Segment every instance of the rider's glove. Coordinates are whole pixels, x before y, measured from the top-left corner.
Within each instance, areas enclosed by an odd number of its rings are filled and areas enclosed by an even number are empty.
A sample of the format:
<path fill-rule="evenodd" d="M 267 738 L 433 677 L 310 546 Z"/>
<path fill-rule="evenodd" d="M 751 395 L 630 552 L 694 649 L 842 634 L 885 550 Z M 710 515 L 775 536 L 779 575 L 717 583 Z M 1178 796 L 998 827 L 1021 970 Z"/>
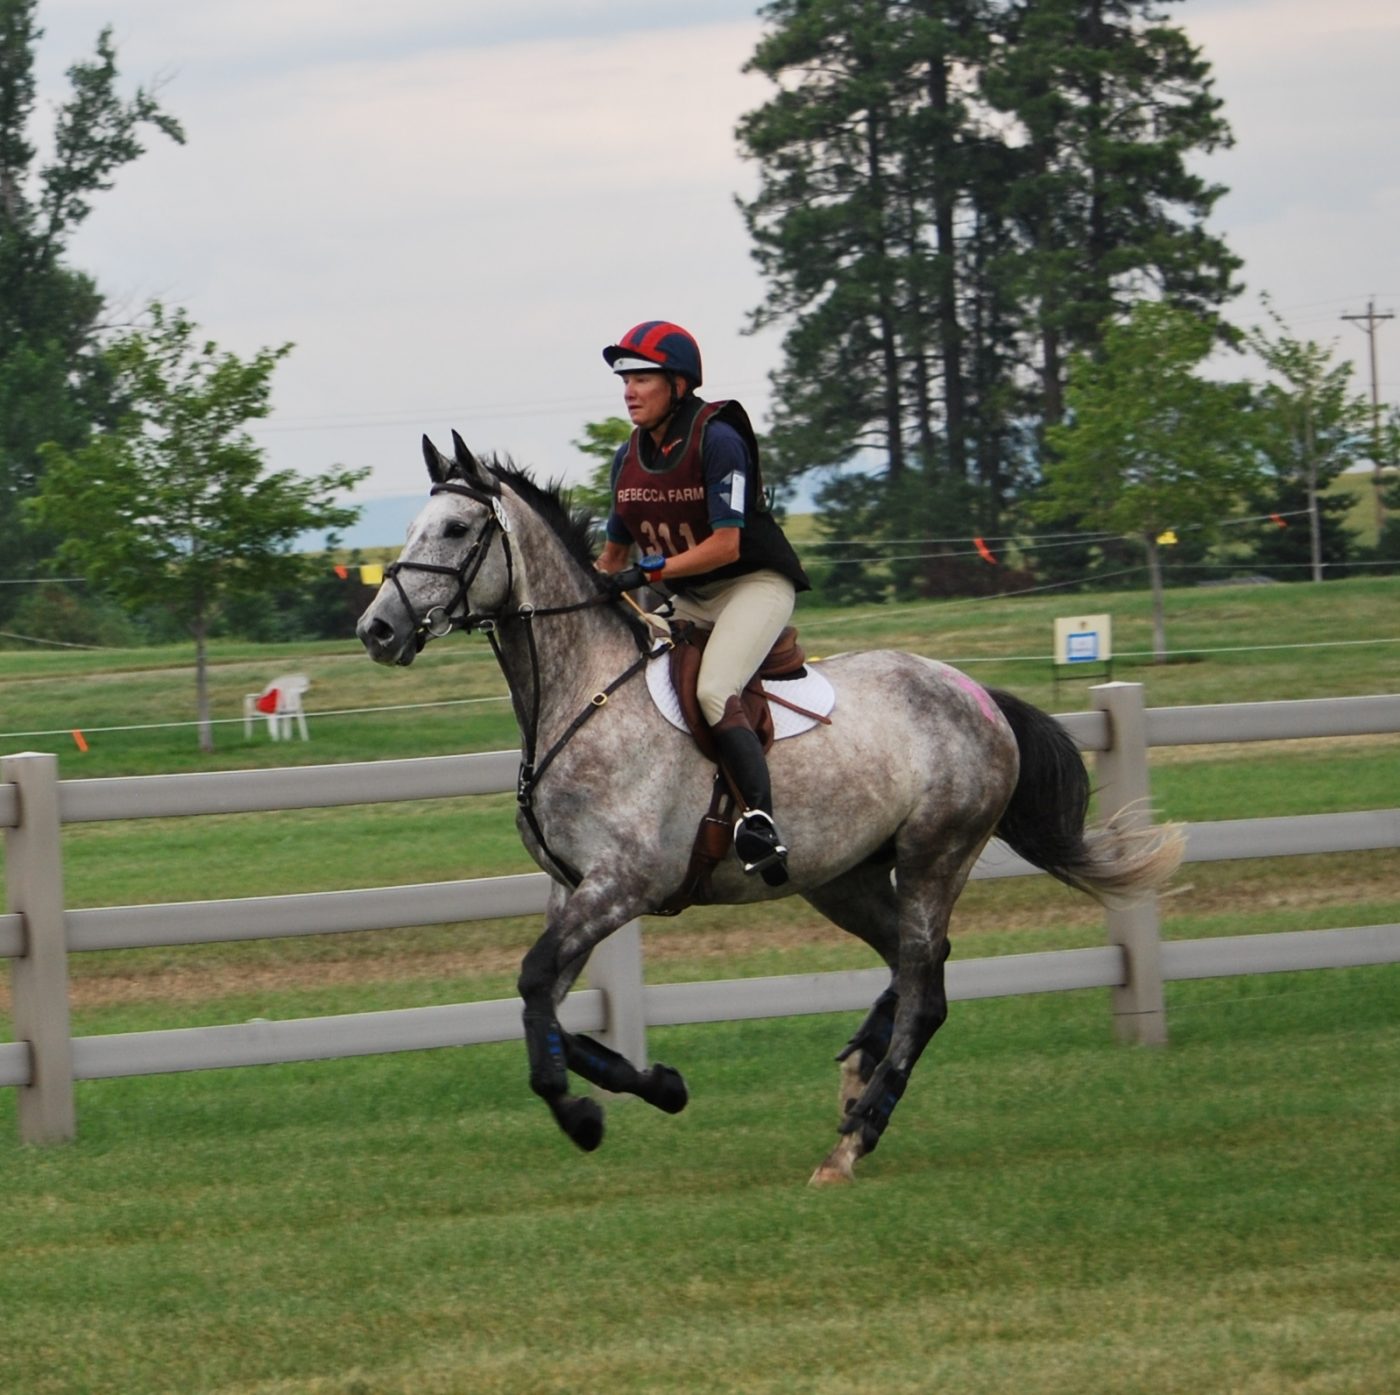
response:
<path fill-rule="evenodd" d="M 615 596 L 648 584 L 661 572 L 665 564 L 665 558 L 658 554 L 650 554 L 641 558 L 638 564 L 606 576 L 605 583 L 611 593 Z"/>
<path fill-rule="evenodd" d="M 647 574 L 639 565 L 633 565 L 621 571 L 604 575 L 604 583 L 610 593 L 616 596 L 647 584 L 648 580 Z"/>

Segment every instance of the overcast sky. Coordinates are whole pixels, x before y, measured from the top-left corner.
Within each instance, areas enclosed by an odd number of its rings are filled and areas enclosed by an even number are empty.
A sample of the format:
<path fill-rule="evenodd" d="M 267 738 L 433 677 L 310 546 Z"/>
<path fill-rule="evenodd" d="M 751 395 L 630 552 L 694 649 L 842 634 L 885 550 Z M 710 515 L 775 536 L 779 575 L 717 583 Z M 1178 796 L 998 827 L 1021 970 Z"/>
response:
<path fill-rule="evenodd" d="M 736 154 L 734 122 L 771 94 L 765 79 L 740 73 L 762 30 L 754 4 L 720 0 L 685 7 L 596 0 L 407 0 L 372 7 L 329 0 L 40 0 L 39 91 L 47 104 L 64 94 L 66 66 L 91 54 L 97 31 L 111 23 L 127 88 L 161 80 L 161 101 L 187 128 L 184 148 L 153 133 L 146 156 L 122 171 L 72 245 L 70 261 L 93 274 L 113 302 L 134 311 L 152 297 L 183 306 L 211 339 L 240 354 L 291 340 L 296 350 L 276 371 L 274 415 L 254 429 L 272 467 L 316 472 L 335 464 L 373 467 L 360 498 L 419 493 L 425 486 L 417 439 L 458 429 L 474 450 L 507 452 L 542 476 L 577 478 L 588 466 L 570 444 L 586 421 L 618 413 L 618 394 L 598 350 L 636 320 L 668 317 L 688 326 L 703 345 L 710 394 L 741 397 L 763 427 L 779 335 L 742 333 L 763 292 L 734 197 L 753 193 L 756 172 Z M 1245 260 L 1247 290 L 1232 317 L 1257 323 L 1259 292 L 1268 292 L 1297 335 L 1331 342 L 1358 361 L 1357 388 L 1370 391 L 1365 334 L 1342 314 L 1400 310 L 1400 94 L 1400 4 L 1387 0 L 1186 0 L 1168 9 L 1210 59 L 1237 145 L 1207 162 L 1206 173 L 1230 188 L 1211 224 Z M 1379 330 L 1382 400 L 1400 400 L 1400 319 Z"/>

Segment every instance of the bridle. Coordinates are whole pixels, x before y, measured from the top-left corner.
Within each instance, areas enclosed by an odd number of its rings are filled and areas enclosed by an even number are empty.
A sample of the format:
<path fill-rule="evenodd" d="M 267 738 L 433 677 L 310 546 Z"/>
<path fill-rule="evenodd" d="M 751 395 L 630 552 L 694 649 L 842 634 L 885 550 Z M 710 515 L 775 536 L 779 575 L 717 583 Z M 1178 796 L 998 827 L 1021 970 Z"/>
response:
<path fill-rule="evenodd" d="M 651 659 L 672 648 L 675 641 L 663 639 L 652 649 L 639 639 L 639 658 L 593 697 L 544 756 L 536 760 L 542 693 L 540 664 L 533 626 L 534 619 L 575 612 L 616 602 L 618 597 L 602 589 L 581 601 L 555 606 L 539 606 L 522 601 L 510 615 L 472 612 L 469 591 L 483 564 L 495 534 L 499 531 L 506 569 L 506 595 L 510 596 L 515 582 L 511 543 L 512 525 L 498 495 L 457 480 L 434 483 L 429 494 L 454 493 L 484 505 L 488 511 L 461 564 L 454 566 L 398 560 L 385 569 L 385 581 L 391 581 L 413 625 L 413 641 L 420 652 L 430 638 L 441 638 L 456 630 L 485 632 L 499 665 L 504 661 L 496 631 L 501 620 L 518 619 L 523 623 L 529 656 L 531 693 L 528 708 L 522 712 L 522 757 L 517 786 L 517 803 L 541 850 L 574 887 L 583 879 L 576 869 L 549 850 L 533 807 L 534 789 L 545 770 L 586 721 L 607 703 L 612 694 L 644 669 Z M 405 570 L 455 577 L 456 589 L 446 604 L 430 607 L 420 618 L 399 577 Z"/>
<path fill-rule="evenodd" d="M 486 558 L 493 535 L 499 529 L 502 539 L 507 578 L 507 594 L 513 586 L 513 559 L 510 544 L 511 525 L 498 496 L 465 483 L 453 481 L 434 484 L 429 494 L 451 493 L 467 497 L 486 506 L 488 511 L 462 562 L 456 566 L 398 560 L 385 569 L 385 579 L 391 581 L 411 621 L 415 649 L 420 652 L 429 638 L 441 638 L 455 630 L 494 629 L 496 616 L 471 613 L 469 594 L 470 588 Z M 420 616 L 409 597 L 399 577 L 406 571 L 450 576 L 456 580 L 456 590 L 446 604 L 433 606 Z"/>

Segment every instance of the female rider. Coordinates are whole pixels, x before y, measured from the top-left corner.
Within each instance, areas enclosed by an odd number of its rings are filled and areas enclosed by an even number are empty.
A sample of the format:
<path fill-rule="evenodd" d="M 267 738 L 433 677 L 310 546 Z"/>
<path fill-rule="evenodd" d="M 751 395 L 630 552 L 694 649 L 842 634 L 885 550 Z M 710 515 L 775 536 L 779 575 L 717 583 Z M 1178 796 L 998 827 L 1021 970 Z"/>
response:
<path fill-rule="evenodd" d="M 688 331 L 668 321 L 650 321 L 637 325 L 602 352 L 606 362 L 623 380 L 624 402 L 634 429 L 628 442 L 617 450 L 611 476 L 613 505 L 598 566 L 621 589 L 662 581 L 674 596 L 675 615 L 712 631 L 699 670 L 697 700 L 746 808 L 735 824 L 734 845 L 747 873 L 759 872 L 771 886 L 785 883 L 787 850 L 772 818 L 771 784 L 762 746 L 744 714 L 739 696 L 791 616 L 797 592 L 811 586 L 792 548 L 767 506 L 762 486 L 757 439 L 743 407 L 736 401 L 705 402 L 695 394 L 703 379 L 699 347 Z M 643 554 L 638 566 L 629 566 L 633 546 Z"/>

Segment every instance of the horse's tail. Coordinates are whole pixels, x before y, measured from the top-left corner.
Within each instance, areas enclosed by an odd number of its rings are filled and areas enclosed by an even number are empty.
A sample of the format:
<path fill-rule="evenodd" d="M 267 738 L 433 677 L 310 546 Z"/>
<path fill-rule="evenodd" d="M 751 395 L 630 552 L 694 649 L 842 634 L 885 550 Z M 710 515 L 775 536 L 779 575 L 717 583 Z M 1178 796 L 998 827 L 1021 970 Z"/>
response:
<path fill-rule="evenodd" d="M 1164 884 L 1177 869 L 1184 851 L 1184 840 L 1177 825 L 1139 826 L 1120 809 L 1099 823 L 1086 827 L 1091 789 L 1088 774 L 1075 741 L 1055 718 L 1009 693 L 990 689 L 991 696 L 1009 723 L 1020 751 L 1020 777 L 995 832 L 1013 851 L 1063 882 L 1108 905 L 1131 903 Z"/>

